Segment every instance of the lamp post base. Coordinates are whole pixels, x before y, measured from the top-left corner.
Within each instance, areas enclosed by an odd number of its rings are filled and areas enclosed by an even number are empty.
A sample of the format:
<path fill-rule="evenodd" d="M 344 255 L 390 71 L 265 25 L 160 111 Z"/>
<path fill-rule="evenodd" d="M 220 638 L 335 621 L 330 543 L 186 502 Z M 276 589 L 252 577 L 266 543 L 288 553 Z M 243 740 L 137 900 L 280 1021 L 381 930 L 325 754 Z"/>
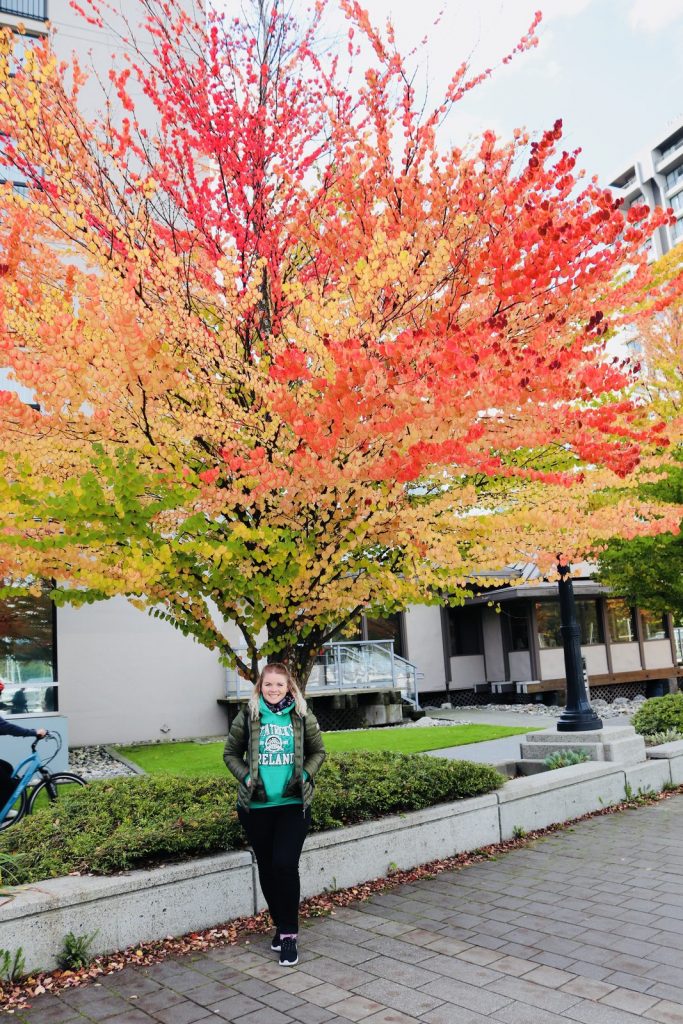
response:
<path fill-rule="evenodd" d="M 603 729 L 603 722 L 591 707 L 589 706 L 585 708 L 566 708 L 558 720 L 556 727 L 558 732 L 587 732 Z"/>

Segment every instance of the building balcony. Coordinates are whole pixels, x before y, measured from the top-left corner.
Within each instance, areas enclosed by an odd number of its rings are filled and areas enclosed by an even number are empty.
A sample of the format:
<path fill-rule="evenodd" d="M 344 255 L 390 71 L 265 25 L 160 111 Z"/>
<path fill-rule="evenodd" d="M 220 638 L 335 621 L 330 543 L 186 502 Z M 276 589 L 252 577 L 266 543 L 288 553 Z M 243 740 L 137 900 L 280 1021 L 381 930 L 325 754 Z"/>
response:
<path fill-rule="evenodd" d="M 45 22 L 48 18 L 47 9 L 47 0 L 0 0 L 0 22 L 3 15 L 9 15 L 19 19 L 29 19 L 33 21 Z"/>
<path fill-rule="evenodd" d="M 634 173 L 622 182 L 612 182 L 612 187 L 619 190 L 625 203 L 631 205 L 640 198 L 642 200 L 641 185 Z"/>
<path fill-rule="evenodd" d="M 680 164 L 683 157 L 683 139 L 659 156 L 659 158 L 656 163 L 656 171 L 660 174 L 666 175 L 678 165 Z"/>

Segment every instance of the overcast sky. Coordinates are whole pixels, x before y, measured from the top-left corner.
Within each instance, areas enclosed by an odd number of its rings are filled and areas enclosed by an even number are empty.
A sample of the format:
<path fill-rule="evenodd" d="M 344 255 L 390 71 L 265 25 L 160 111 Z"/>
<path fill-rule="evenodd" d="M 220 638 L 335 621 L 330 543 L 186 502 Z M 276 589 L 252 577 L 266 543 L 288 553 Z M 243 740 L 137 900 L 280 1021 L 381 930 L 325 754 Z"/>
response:
<path fill-rule="evenodd" d="M 507 138 L 516 126 L 539 130 L 552 125 L 558 116 L 564 120 L 567 148 L 582 147 L 582 163 L 590 173 L 597 173 L 604 184 L 641 150 L 655 142 L 674 124 L 683 122 L 683 0 L 360 0 L 377 23 L 391 16 L 403 49 L 409 49 L 426 34 L 430 35 L 420 62 L 428 55 L 428 72 L 433 97 L 461 61 L 469 57 L 473 71 L 484 68 L 504 57 L 526 31 L 537 8 L 543 12 L 539 46 L 496 71 L 493 79 L 469 93 L 452 117 L 447 130 L 451 141 L 460 143 L 469 135 L 489 126 Z M 433 23 L 441 8 L 445 10 L 437 28 Z"/>

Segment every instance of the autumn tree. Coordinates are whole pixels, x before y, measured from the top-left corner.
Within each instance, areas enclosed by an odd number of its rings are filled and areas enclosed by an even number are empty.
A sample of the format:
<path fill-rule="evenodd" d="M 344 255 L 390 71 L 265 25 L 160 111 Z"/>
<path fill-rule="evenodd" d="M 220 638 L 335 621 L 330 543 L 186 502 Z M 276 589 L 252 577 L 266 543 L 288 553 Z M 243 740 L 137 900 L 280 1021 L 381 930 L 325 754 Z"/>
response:
<path fill-rule="evenodd" d="M 629 368 L 604 356 L 605 333 L 649 278 L 641 246 L 664 216 L 639 208 L 624 215 L 611 193 L 580 176 L 576 153 L 563 151 L 561 122 L 534 138 L 519 130 L 509 142 L 487 132 L 469 148 L 446 146 L 439 130 L 450 109 L 487 75 L 456 67 L 441 104 L 427 113 L 389 25 L 379 32 L 355 0 L 338 0 L 348 24 L 345 46 L 332 53 L 316 44 L 326 3 L 319 0 L 306 24 L 259 0 L 239 19 L 205 11 L 191 18 L 179 0 L 140 0 L 125 40 L 126 60 L 111 72 L 112 96 L 92 123 L 78 109 L 84 74 L 78 63 L 58 65 L 49 41 L 37 43 L 12 75 L 12 38 L 5 32 L 0 57 L 0 123 L 5 155 L 29 181 L 28 195 L 0 190 L 0 348 L 14 380 L 32 391 L 33 407 L 8 390 L 0 394 L 0 564 L 9 587 L 40 578 L 56 578 L 54 600 L 84 603 L 123 593 L 223 655 L 247 676 L 266 655 L 287 658 L 305 681 L 315 652 L 364 611 L 388 613 L 412 603 L 462 599 L 473 572 L 563 550 L 575 557 L 620 523 L 624 533 L 655 527 L 659 510 L 634 496 L 591 511 L 591 492 L 627 476 L 664 427 L 627 389 Z M 110 16 L 105 2 L 90 0 L 83 15 L 99 26 Z M 514 53 L 534 46 L 536 23 Z M 225 621 L 239 629 L 239 640 L 227 639 Z M 665 511 L 658 529 L 676 518 Z"/>

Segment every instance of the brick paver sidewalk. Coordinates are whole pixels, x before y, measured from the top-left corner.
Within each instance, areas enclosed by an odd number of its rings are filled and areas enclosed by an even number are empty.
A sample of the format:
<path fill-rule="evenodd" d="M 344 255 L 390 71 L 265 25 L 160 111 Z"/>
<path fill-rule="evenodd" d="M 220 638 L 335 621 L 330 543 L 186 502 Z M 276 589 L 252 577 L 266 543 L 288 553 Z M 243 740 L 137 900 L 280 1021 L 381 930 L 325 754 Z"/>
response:
<path fill-rule="evenodd" d="M 590 821 L 492 861 L 397 889 L 308 925 L 301 934 L 299 967 L 281 969 L 263 937 L 241 947 L 216 950 L 143 969 L 130 968 L 90 986 L 37 1000 L 31 1010 L 16 1014 L 16 1020 L 46 1024 L 91 1020 L 117 1024 L 193 1024 L 198 1021 L 221 1020 L 246 1024 L 340 1024 L 357 1020 L 369 1024 L 560 1024 L 569 1020 L 591 1024 L 636 1024 L 651 1020 L 672 1024 L 683 1024 L 683 798 L 673 798 L 656 805 Z"/>

